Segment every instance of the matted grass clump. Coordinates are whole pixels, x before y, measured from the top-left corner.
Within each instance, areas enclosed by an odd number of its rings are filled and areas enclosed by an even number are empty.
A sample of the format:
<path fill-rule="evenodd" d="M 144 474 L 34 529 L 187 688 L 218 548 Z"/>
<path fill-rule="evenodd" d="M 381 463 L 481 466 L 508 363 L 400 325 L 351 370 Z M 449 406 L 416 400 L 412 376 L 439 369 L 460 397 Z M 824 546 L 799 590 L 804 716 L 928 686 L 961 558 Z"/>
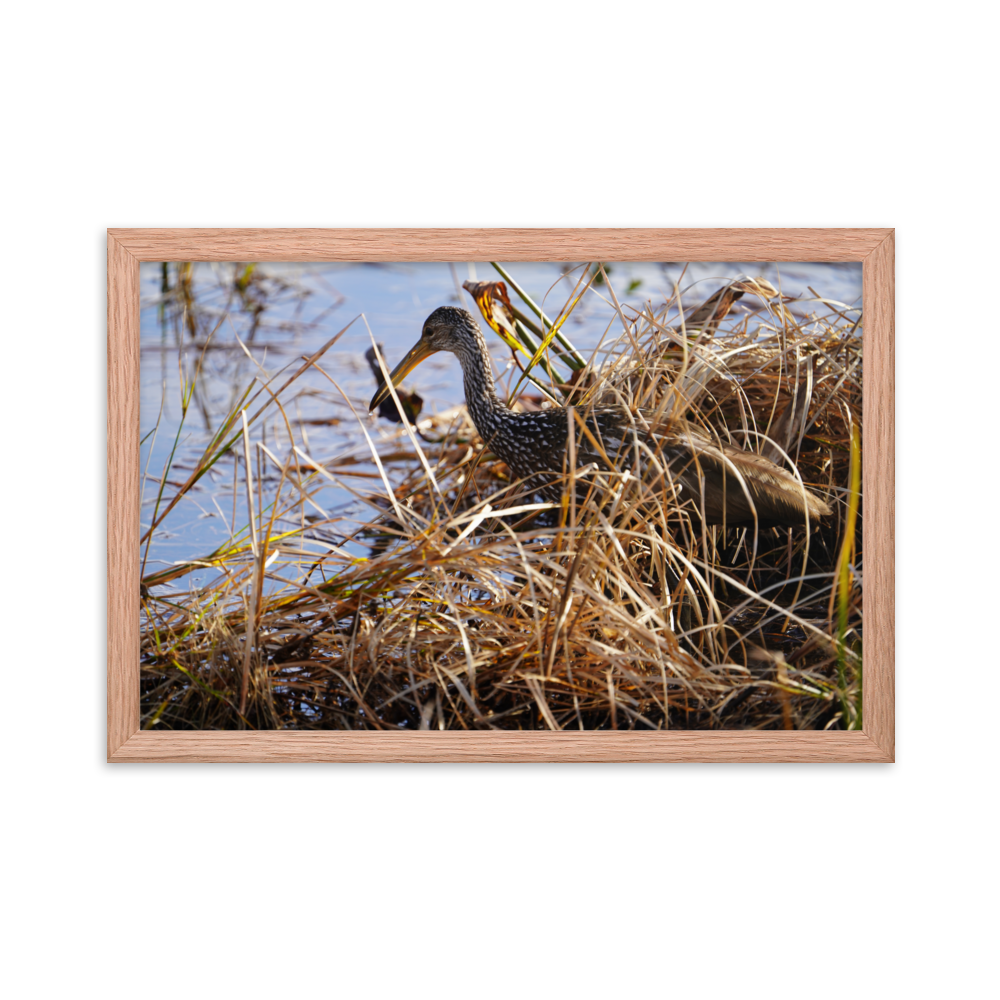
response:
<path fill-rule="evenodd" d="M 512 282 L 468 286 L 488 323 L 509 343 L 525 376 L 512 392 L 527 407 L 567 401 L 579 409 L 612 399 L 632 408 L 669 404 L 720 438 L 786 463 L 835 513 L 805 529 L 706 529 L 624 469 L 602 478 L 603 492 L 578 501 L 577 472 L 560 505 L 544 503 L 509 478 L 507 468 L 486 451 L 463 407 L 429 418 L 375 444 L 368 414 L 357 414 L 360 451 L 323 464 L 309 457 L 284 407 L 304 370 L 323 370 L 323 349 L 282 375 L 251 382 L 191 474 L 157 506 L 149 534 L 209 467 L 229 464 L 234 490 L 254 513 L 223 547 L 199 560 L 142 578 L 142 713 L 146 728 L 461 729 L 859 728 L 861 703 L 860 476 L 862 372 L 860 314 L 823 301 L 784 303 L 764 281 L 736 282 L 684 317 L 677 295 L 638 311 L 619 306 L 600 266 L 581 266 L 579 287 L 552 321 Z M 581 355 L 564 337 L 563 321 L 583 295 L 600 295 L 613 305 L 616 325 L 592 356 Z M 366 513 L 332 514 L 315 503 L 318 490 L 332 482 L 350 491 Z M 263 411 L 282 413 L 285 439 L 255 441 L 255 422 Z M 195 566 L 212 569 L 213 580 L 202 589 L 181 589 Z M 725 314 L 742 294 L 760 304 L 734 321 Z"/>

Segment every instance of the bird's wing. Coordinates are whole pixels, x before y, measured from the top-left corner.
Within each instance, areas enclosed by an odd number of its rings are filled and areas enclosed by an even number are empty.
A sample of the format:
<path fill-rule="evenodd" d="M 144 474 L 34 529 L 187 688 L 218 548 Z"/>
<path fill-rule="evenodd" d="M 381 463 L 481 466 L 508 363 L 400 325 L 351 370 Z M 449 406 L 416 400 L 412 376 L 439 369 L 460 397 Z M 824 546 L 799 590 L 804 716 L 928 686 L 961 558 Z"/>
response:
<path fill-rule="evenodd" d="M 799 525 L 806 521 L 806 512 L 811 523 L 831 513 L 830 508 L 820 499 L 803 487 L 795 477 L 761 456 L 728 444 L 719 444 L 689 424 L 672 433 L 657 436 L 657 442 L 669 466 L 669 472 L 679 482 L 684 499 L 692 502 L 708 524 L 747 525 Z"/>

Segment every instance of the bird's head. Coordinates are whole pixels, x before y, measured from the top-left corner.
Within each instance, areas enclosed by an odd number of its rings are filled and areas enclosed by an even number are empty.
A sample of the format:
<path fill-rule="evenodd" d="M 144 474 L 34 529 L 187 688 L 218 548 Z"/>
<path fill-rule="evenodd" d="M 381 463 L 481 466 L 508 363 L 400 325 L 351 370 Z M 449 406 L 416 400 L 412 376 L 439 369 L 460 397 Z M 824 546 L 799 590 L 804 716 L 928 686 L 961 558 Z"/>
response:
<path fill-rule="evenodd" d="M 474 318 L 467 310 L 455 307 L 441 306 L 428 316 L 424 323 L 421 338 L 390 374 L 390 380 L 393 386 L 398 386 L 406 375 L 432 354 L 443 351 L 454 353 L 460 357 L 474 355 L 477 351 L 477 341 L 481 334 Z M 382 383 L 371 400 L 369 409 L 374 410 L 390 393 L 389 385 Z"/>

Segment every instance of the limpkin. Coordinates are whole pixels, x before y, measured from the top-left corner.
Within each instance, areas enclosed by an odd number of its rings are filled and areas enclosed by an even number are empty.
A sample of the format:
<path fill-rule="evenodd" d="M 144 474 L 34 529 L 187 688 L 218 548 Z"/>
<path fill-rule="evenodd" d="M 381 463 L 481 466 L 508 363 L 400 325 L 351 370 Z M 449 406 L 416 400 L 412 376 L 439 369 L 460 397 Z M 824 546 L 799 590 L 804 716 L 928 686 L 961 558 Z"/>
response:
<path fill-rule="evenodd" d="M 795 477 L 759 455 L 716 440 L 686 420 L 676 419 L 641 430 L 621 406 L 597 406 L 576 410 L 587 431 L 576 425 L 574 436 L 576 465 L 610 471 L 609 458 L 619 471 L 629 470 L 647 482 L 660 476 L 674 485 L 676 500 L 707 525 L 776 527 L 801 525 L 832 513 L 826 504 L 804 488 Z M 514 412 L 498 398 L 485 339 L 475 319 L 464 309 L 444 306 L 435 310 L 425 321 L 420 339 L 390 374 L 393 386 L 431 354 L 443 351 L 454 353 L 462 365 L 467 408 L 486 446 L 507 464 L 513 475 L 555 502 L 562 496 L 570 417 L 567 408 L 555 407 L 535 412 Z M 371 400 L 371 411 L 390 395 L 388 386 L 382 383 Z"/>

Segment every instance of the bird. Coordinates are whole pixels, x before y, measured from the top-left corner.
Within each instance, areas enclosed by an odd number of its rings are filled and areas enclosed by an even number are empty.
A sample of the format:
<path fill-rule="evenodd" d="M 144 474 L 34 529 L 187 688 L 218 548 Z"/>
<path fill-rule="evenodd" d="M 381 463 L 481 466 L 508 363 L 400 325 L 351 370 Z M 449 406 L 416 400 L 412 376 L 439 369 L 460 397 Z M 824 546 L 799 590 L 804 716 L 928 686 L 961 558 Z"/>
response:
<path fill-rule="evenodd" d="M 733 527 L 792 527 L 815 523 L 832 512 L 825 502 L 804 488 L 798 479 L 763 456 L 718 441 L 689 421 L 647 414 L 656 421 L 638 420 L 622 405 L 571 408 L 558 406 L 534 412 L 514 412 L 497 396 L 491 362 L 483 333 L 473 316 L 465 309 L 443 305 L 426 317 L 419 340 L 389 375 L 394 386 L 431 354 L 444 351 L 456 355 L 462 367 L 467 409 L 486 446 L 508 466 L 513 476 L 554 502 L 560 502 L 565 486 L 565 463 L 569 456 L 569 427 L 573 423 L 576 468 L 590 467 L 600 473 L 629 471 L 649 486 L 671 488 L 677 503 L 700 523 Z M 373 410 L 389 396 L 389 385 L 382 383 L 372 398 L 369 409 Z M 582 495 L 587 480 L 584 476 L 577 494 Z"/>
<path fill-rule="evenodd" d="M 413 423 L 421 411 L 423 400 L 417 393 L 403 390 L 397 390 L 397 395 L 406 413 L 408 420 Z M 403 423 L 395 402 L 388 395 L 378 403 L 380 416 L 397 423 Z M 367 350 L 365 356 L 376 380 L 377 385 L 381 386 L 384 381 L 374 346 Z M 384 345 L 380 343 L 377 351 L 384 357 Z"/>

